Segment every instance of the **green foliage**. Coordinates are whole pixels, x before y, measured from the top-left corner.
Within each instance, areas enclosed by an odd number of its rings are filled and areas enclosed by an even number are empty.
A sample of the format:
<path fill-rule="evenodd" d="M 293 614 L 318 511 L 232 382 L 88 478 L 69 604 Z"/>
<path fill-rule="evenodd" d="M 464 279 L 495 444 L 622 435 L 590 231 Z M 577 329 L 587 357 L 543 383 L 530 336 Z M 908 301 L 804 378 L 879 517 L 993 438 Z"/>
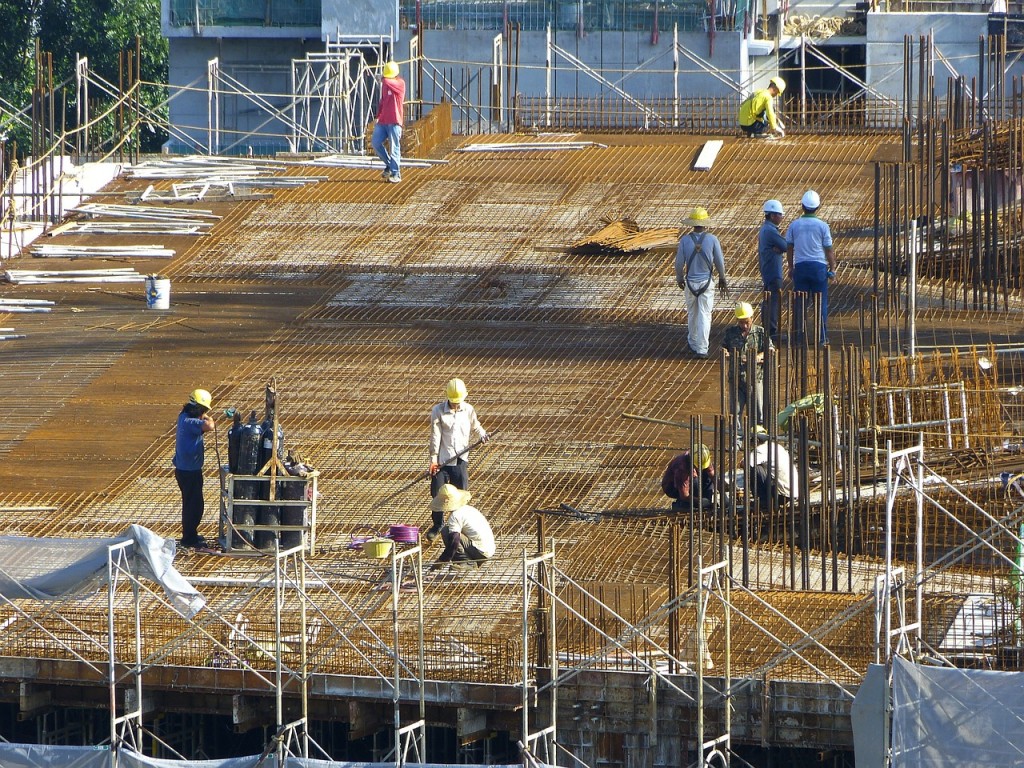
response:
<path fill-rule="evenodd" d="M 0 37 L 0 98 L 19 109 L 29 104 L 36 77 L 34 61 L 37 41 L 40 51 L 52 53 L 52 75 L 55 88 L 66 81 L 65 93 L 56 97 L 58 108 L 67 104 L 67 126 L 72 128 L 75 112 L 75 67 L 77 55 L 88 58 L 91 71 L 117 88 L 122 82 L 122 52 L 136 52 L 136 37 L 140 39 L 140 75 L 144 82 L 154 84 L 144 88 L 143 101 L 154 108 L 166 98 L 168 43 L 160 34 L 160 0 L 0 0 L 0 28 L 5 31 Z M 22 143 L 27 140 L 27 132 L 16 128 L 0 108 L 0 125 Z M 165 135 L 145 130 L 143 151 L 155 150 Z M 98 89 L 92 89 L 90 96 L 99 96 Z M 42 74 L 44 82 L 50 73 Z"/>

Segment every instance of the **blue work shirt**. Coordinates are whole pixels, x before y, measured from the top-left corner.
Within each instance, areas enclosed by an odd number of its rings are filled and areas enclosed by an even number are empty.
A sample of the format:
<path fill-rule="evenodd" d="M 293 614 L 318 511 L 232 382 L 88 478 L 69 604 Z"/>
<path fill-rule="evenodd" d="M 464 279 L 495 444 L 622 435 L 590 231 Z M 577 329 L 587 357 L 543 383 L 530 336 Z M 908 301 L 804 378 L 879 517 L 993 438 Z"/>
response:
<path fill-rule="evenodd" d="M 177 423 L 175 450 L 173 465 L 176 469 L 184 471 L 196 471 L 202 469 L 205 449 L 203 428 L 204 422 L 203 418 L 189 417 L 184 410 L 179 415 Z"/>
<path fill-rule="evenodd" d="M 787 243 L 785 239 L 780 233 L 779 228 L 772 222 L 766 219 L 760 229 L 758 241 L 759 265 L 761 277 L 765 286 L 769 286 L 774 282 L 781 282 L 783 278 L 783 262 L 787 249 Z"/>

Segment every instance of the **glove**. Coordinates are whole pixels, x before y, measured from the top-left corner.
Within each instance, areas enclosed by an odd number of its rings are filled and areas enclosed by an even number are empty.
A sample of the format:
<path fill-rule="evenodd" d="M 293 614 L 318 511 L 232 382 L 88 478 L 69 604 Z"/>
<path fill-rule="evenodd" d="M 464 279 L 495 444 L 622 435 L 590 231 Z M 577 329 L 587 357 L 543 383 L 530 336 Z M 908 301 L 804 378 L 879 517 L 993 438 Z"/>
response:
<path fill-rule="evenodd" d="M 728 285 L 726 279 L 720 279 L 718 285 L 719 290 L 723 293 L 728 293 Z"/>
<path fill-rule="evenodd" d="M 831 280 L 835 278 L 836 274 L 833 270 L 829 270 L 828 272 L 827 270 L 827 279 Z"/>
<path fill-rule="evenodd" d="M 489 435 L 485 434 L 480 439 L 480 443 L 483 444 L 488 443 L 490 438 Z"/>
<path fill-rule="evenodd" d="M 780 138 L 784 138 L 785 136 L 785 131 L 780 125 L 777 129 L 777 133 Z"/>

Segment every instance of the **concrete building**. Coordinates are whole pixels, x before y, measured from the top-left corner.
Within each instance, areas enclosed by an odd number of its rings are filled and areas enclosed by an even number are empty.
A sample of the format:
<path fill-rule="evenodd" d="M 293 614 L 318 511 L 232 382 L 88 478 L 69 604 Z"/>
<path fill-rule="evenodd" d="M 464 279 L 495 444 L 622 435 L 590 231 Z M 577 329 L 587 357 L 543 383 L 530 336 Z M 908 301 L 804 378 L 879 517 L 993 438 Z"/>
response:
<path fill-rule="evenodd" d="M 916 99 L 921 70 L 911 66 L 909 95 L 905 59 L 917 60 L 927 50 L 925 77 L 933 78 L 937 94 L 945 95 L 949 78 L 963 78 L 963 88 L 988 88 L 994 76 L 1007 81 L 1024 70 L 1014 55 L 1020 21 L 975 4 L 960 5 L 955 12 L 912 12 L 851 2 L 794 2 L 782 14 L 776 1 L 756 8 L 749 18 L 739 8 L 720 16 L 712 26 L 700 7 L 686 4 L 592 3 L 423 3 L 380 4 L 283 0 L 258 4 L 234 3 L 221 6 L 162 0 L 162 25 L 170 43 L 171 122 L 178 128 L 167 146 L 170 151 L 262 152 L 311 149 L 360 150 L 363 125 L 372 118 L 373 69 L 383 55 L 412 66 L 409 98 L 420 115 L 442 100 L 452 102 L 457 133 L 534 127 L 528 120 L 514 126 L 513 99 L 601 100 L 609 127 L 638 122 L 643 129 L 687 130 L 688 120 L 667 120 L 644 113 L 655 102 L 675 101 L 683 115 L 706 112 L 701 97 L 717 100 L 724 124 L 740 98 L 780 73 L 790 85 L 784 101 L 790 116 L 816 101 L 834 99 L 871 120 L 895 121 L 895 105 Z M 1007 66 L 988 73 L 978 43 L 991 33 L 987 51 L 1007 42 Z M 326 138 L 323 143 L 307 139 L 309 133 Z"/>

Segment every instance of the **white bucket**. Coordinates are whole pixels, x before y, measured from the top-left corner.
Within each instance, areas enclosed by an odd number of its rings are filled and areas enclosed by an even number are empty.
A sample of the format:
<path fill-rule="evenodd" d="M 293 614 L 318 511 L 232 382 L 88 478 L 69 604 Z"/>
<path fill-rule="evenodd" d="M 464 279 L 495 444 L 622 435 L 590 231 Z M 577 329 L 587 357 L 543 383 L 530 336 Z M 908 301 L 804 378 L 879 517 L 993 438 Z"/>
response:
<path fill-rule="evenodd" d="M 149 309 L 164 310 L 169 309 L 170 302 L 171 280 L 155 275 L 150 275 L 145 278 L 146 306 Z"/>

